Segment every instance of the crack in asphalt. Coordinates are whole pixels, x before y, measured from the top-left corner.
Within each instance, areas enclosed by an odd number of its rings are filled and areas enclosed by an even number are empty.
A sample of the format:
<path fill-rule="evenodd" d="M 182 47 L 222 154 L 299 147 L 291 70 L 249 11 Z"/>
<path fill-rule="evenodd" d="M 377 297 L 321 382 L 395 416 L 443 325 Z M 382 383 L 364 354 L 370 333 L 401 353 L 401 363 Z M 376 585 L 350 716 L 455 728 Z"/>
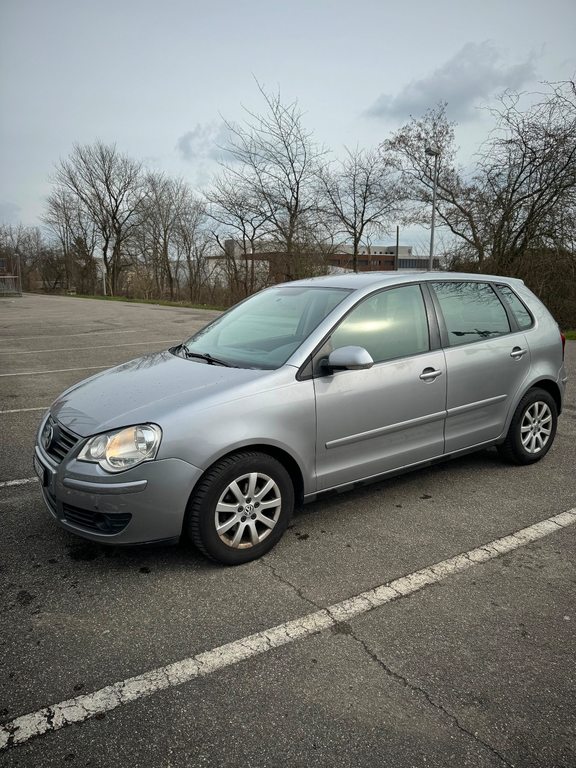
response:
<path fill-rule="evenodd" d="M 350 624 L 350 620 L 398 599 L 406 598 L 451 576 L 515 550 L 576 522 L 576 507 L 509 535 L 371 589 L 324 608 L 305 595 L 303 589 L 285 577 L 268 560 L 259 560 L 278 582 L 287 587 L 302 600 L 315 608 L 315 612 L 196 655 L 107 686 L 90 694 L 85 694 L 19 717 L 0 726 L 0 749 L 10 748 L 42 734 L 94 717 L 101 719 L 106 713 L 120 706 L 197 677 L 204 676 L 290 642 L 331 629 L 336 634 L 351 635 L 369 657 L 389 676 L 411 692 L 420 694 L 429 705 L 450 720 L 451 724 L 490 753 L 509 768 L 514 767 L 497 749 L 464 726 L 459 720 L 428 692 L 389 667 L 369 646 L 367 642 L 356 636 Z"/>
<path fill-rule="evenodd" d="M 431 694 L 422 687 L 411 682 L 404 676 L 390 668 L 368 645 L 364 640 L 358 637 L 348 624 L 348 631 L 344 633 L 349 636 L 360 645 L 368 656 L 390 677 L 412 692 L 419 694 L 435 709 L 450 719 L 460 732 L 471 738 L 480 745 L 486 749 L 497 758 L 508 768 L 514 768 L 514 764 L 509 762 L 497 749 L 490 744 L 479 737 L 478 734 L 470 730 L 463 725 L 454 714 L 447 710 L 440 702 L 436 701 L 432 698 Z"/>
<path fill-rule="evenodd" d="M 292 589 L 292 590 L 300 599 L 319 610 L 324 610 L 324 607 L 314 601 L 303 593 L 303 588 L 299 587 L 285 577 L 281 575 L 268 559 L 269 558 L 263 557 L 258 562 L 268 568 L 276 580 Z"/>
<path fill-rule="evenodd" d="M 46 723 L 50 730 L 54 730 L 54 719 L 55 713 L 54 711 L 50 706 L 45 713 L 45 717 Z"/>
<path fill-rule="evenodd" d="M 419 694 L 436 710 L 440 712 L 452 722 L 461 733 L 472 739 L 498 759 L 501 763 L 509 768 L 514 768 L 513 764 L 508 761 L 497 749 L 487 742 L 480 738 L 478 734 L 465 727 L 454 714 L 447 710 L 441 703 L 434 700 L 431 695 L 423 687 L 416 685 L 400 674 L 389 667 L 384 662 L 376 653 L 371 650 L 366 642 L 357 636 L 349 624 L 341 619 L 336 618 L 328 609 L 328 613 L 334 622 L 333 630 L 344 629 L 338 633 L 348 635 L 362 647 L 367 655 L 390 677 L 412 692 Z M 266 558 L 261 558 L 260 563 L 269 569 L 275 578 L 281 583 L 291 588 L 294 593 L 301 599 L 319 609 L 324 609 L 310 598 L 303 594 L 303 590 L 280 574 L 277 570 Z M 463 555 L 472 565 L 477 564 L 467 553 Z M 393 600 L 404 597 L 402 593 L 392 588 L 397 595 Z"/>
<path fill-rule="evenodd" d="M 14 746 L 14 740 L 15 734 L 18 729 L 17 726 L 6 725 L 4 726 L 9 732 L 6 744 L 6 748 L 9 749 Z"/>

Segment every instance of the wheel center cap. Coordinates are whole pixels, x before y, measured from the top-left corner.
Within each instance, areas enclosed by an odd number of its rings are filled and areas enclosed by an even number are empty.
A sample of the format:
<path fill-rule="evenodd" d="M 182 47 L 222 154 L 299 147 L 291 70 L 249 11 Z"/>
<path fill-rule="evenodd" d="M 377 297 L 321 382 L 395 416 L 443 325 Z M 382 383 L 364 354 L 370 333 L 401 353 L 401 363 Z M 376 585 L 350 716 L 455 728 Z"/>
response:
<path fill-rule="evenodd" d="M 254 506 L 251 502 L 250 504 L 246 504 L 244 508 L 244 512 L 247 514 L 251 514 L 254 510 Z"/>

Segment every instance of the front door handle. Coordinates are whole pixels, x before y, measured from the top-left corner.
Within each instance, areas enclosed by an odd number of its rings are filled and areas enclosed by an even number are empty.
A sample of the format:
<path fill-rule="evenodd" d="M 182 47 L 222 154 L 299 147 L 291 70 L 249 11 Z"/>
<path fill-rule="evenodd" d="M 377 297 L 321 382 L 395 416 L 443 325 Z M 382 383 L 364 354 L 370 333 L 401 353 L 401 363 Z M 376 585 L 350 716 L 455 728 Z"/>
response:
<path fill-rule="evenodd" d="M 419 378 L 424 381 L 428 382 L 433 381 L 442 374 L 442 371 L 430 367 L 424 369 Z"/>
<path fill-rule="evenodd" d="M 517 360 L 521 359 L 527 352 L 529 350 L 518 347 L 514 347 L 510 354 L 510 357 Z"/>

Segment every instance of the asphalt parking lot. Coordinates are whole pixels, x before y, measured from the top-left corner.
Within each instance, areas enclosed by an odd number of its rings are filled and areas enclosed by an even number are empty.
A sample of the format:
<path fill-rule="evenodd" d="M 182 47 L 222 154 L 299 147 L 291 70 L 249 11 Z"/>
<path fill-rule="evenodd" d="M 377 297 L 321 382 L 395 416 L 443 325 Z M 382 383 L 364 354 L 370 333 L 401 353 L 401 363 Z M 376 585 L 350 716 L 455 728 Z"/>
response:
<path fill-rule="evenodd" d="M 0 745 L 0 761 L 7 766 L 317 766 L 548 766 L 571 768 L 576 764 L 576 525 L 549 524 L 546 535 L 520 538 L 508 552 L 477 561 L 470 556 L 461 570 L 438 566 L 436 584 L 402 591 L 410 575 L 576 508 L 576 342 L 567 342 L 568 396 L 553 449 L 540 464 L 522 468 L 503 465 L 491 450 L 309 505 L 297 512 L 282 542 L 262 560 L 232 569 L 211 565 L 190 546 L 109 548 L 83 541 L 57 528 L 45 509 L 31 463 L 35 430 L 44 411 L 63 388 L 100 370 L 183 339 L 215 315 L 209 311 L 28 295 L 0 300 L 0 722 L 11 732 Z M 346 621 L 332 609 L 324 625 L 311 629 L 307 618 L 390 581 L 397 585 L 393 599 L 352 611 Z M 42 716 L 40 709 L 85 696 L 91 707 L 75 723 L 54 730 L 54 709 Z M 101 689 L 150 672 L 134 696 L 111 706 Z M 188 677 L 150 687 L 154 671 L 185 660 Z M 42 726 L 13 738 L 15 720 Z M 272 644 L 273 628 L 287 623 L 281 643 Z M 264 637 L 264 650 L 252 651 Z"/>

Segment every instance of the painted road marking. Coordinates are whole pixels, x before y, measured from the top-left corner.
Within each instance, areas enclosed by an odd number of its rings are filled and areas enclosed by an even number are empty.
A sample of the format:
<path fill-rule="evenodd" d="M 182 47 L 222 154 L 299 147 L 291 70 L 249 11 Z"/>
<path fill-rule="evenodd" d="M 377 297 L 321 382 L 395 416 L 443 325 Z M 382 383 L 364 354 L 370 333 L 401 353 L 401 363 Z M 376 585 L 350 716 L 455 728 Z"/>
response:
<path fill-rule="evenodd" d="M 24 485 L 39 481 L 37 477 L 33 477 L 29 478 L 19 479 L 7 481 L 0 481 L 0 488 L 6 487 L 10 487 Z"/>
<path fill-rule="evenodd" d="M 73 352 L 81 350 L 108 349 L 110 348 L 110 344 L 105 345 L 80 347 L 52 348 L 49 349 L 19 351 L 0 350 L 0 354 L 12 355 L 27 354 L 37 354 L 51 352 L 58 352 L 62 351 L 67 352 Z M 114 344 L 113 349 L 120 347 L 147 345 L 148 344 L 170 344 L 174 343 L 174 339 L 168 340 L 157 340 L 137 342 L 118 344 Z"/>
<path fill-rule="evenodd" d="M 43 411 L 48 410 L 48 406 L 41 407 L 33 407 L 17 409 L 0 410 L 0 415 L 5 414 L 19 413 L 24 412 L 39 411 Z"/>
<path fill-rule="evenodd" d="M 311 636 L 396 600 L 401 599 L 454 574 L 462 572 L 533 542 L 576 522 L 576 507 L 513 533 L 342 601 L 327 608 L 199 654 L 112 684 L 94 692 L 69 699 L 15 719 L 0 727 L 0 750 L 21 744 L 32 738 L 74 723 L 79 723 L 133 701 L 149 696 L 158 691 L 183 684 L 301 639 Z"/>
<path fill-rule="evenodd" d="M 50 374 L 54 373 L 78 371 L 101 369 L 112 367 L 114 367 L 109 365 L 97 366 L 93 366 L 73 368 L 62 369 L 41 371 L 36 371 L 16 372 L 10 373 L 0 374 L 0 377 L 21 376 L 33 375 Z"/>
<path fill-rule="evenodd" d="M 52 334 L 54 333 L 22 337 L 16 337 L 0 338 L 0 341 L 10 341 L 28 340 L 40 338 L 54 338 L 54 336 L 74 337 L 94 334 L 99 333 L 109 334 L 126 333 L 141 333 L 142 329 L 137 329 L 127 330 L 91 330 L 70 334 L 66 333 L 62 334 Z"/>

